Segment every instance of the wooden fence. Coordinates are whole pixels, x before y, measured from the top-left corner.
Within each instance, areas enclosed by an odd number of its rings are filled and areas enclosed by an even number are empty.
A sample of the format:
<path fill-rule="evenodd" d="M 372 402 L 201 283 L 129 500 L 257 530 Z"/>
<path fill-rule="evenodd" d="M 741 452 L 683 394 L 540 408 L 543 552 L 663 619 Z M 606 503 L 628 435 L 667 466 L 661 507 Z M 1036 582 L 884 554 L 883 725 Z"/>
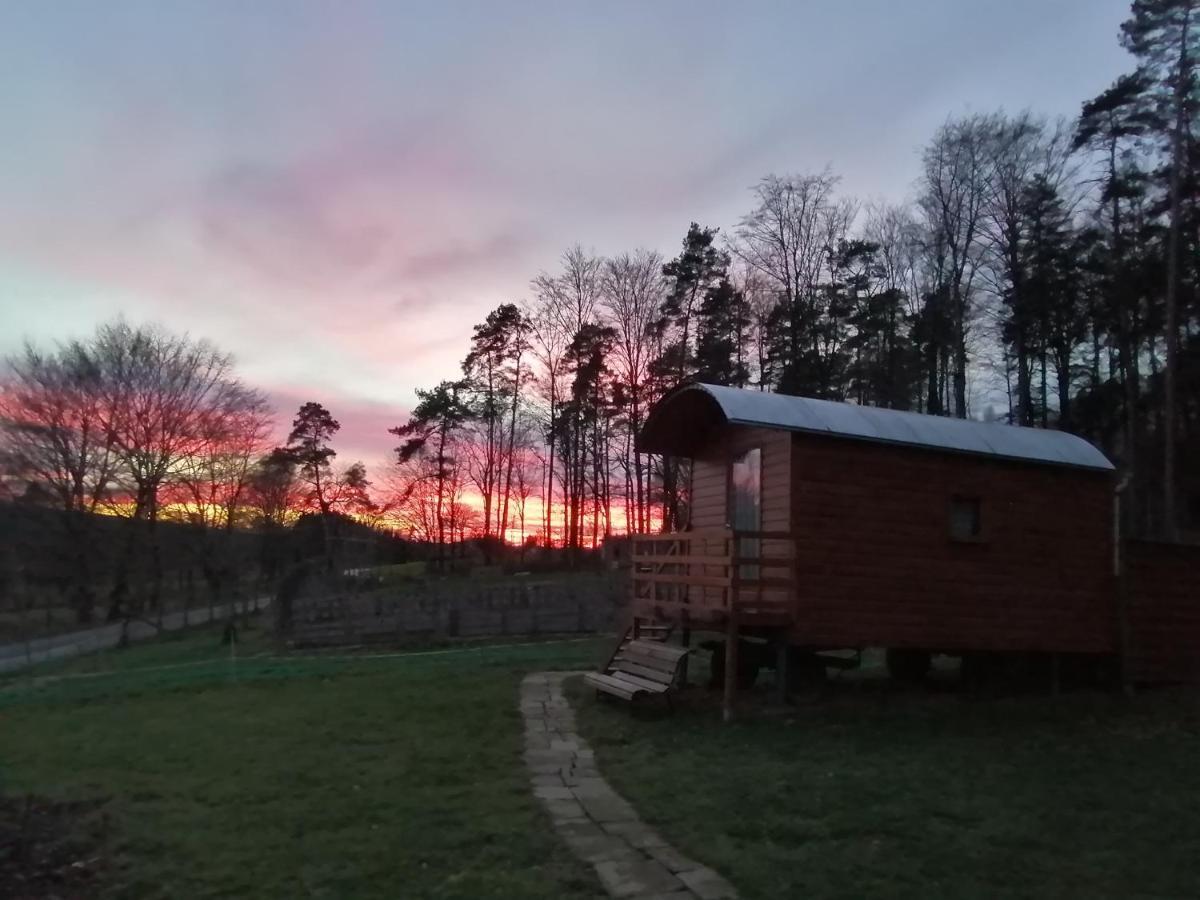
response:
<path fill-rule="evenodd" d="M 614 629 L 623 591 L 624 573 L 578 574 L 540 578 L 518 576 L 482 582 L 465 579 L 428 580 L 358 592 L 349 589 L 302 592 L 294 601 L 283 637 L 295 646 L 334 646 L 401 643 L 460 638 L 602 632 Z"/>

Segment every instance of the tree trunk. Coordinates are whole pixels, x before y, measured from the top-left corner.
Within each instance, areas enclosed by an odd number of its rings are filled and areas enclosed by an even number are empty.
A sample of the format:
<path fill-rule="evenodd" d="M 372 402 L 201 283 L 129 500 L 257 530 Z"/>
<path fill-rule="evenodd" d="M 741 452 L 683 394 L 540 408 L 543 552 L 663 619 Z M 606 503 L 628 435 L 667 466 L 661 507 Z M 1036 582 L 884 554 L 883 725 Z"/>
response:
<path fill-rule="evenodd" d="M 1166 367 L 1164 381 L 1164 421 L 1163 524 L 1165 536 L 1170 540 L 1176 537 L 1177 524 L 1175 506 L 1176 377 L 1178 333 L 1178 300 L 1182 169 L 1185 163 L 1184 140 L 1187 128 L 1187 95 L 1191 80 L 1191 67 L 1188 51 L 1190 11 L 1185 7 L 1180 32 L 1180 52 L 1175 89 L 1176 120 L 1172 136 L 1172 167 L 1170 183 L 1170 219 L 1167 266 L 1166 304 Z"/>

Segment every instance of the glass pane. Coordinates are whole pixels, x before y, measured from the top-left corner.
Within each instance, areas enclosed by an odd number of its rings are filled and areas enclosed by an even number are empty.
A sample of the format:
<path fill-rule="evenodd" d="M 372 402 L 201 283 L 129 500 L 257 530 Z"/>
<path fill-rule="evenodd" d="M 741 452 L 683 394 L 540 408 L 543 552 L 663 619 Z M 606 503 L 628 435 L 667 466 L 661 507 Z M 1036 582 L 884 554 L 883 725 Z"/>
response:
<path fill-rule="evenodd" d="M 950 523 L 951 536 L 957 540 L 971 540 L 979 537 L 981 533 L 981 518 L 980 501 L 976 498 L 955 497 L 952 501 Z"/>
<path fill-rule="evenodd" d="M 754 448 L 734 459 L 731 466 L 730 491 L 730 524 L 737 531 L 761 531 L 761 448 Z M 761 542 L 756 538 L 742 538 L 739 543 L 739 553 L 743 558 L 759 556 Z M 758 565 L 748 564 L 740 567 L 741 578 L 759 578 Z"/>

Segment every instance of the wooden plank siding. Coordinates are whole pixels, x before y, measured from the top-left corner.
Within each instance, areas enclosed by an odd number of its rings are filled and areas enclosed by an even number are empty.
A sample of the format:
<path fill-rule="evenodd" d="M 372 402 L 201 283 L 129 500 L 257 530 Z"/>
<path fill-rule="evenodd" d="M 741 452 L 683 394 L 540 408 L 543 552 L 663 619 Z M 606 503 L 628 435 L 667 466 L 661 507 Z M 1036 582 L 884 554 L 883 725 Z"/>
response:
<path fill-rule="evenodd" d="M 791 531 L 791 434 L 780 430 L 738 426 L 729 426 L 694 459 L 692 472 L 690 528 L 697 530 L 728 526 L 730 518 L 728 509 L 730 464 L 735 457 L 757 447 L 762 450 L 762 531 Z M 789 541 L 763 540 L 761 554 L 775 557 L 792 555 Z M 762 590 L 762 600 L 786 603 L 790 600 L 788 591 Z M 715 602 L 717 589 L 705 588 L 704 602 Z M 762 573 L 768 577 L 784 574 L 776 568 Z M 757 598 L 743 592 L 742 601 L 749 602 Z"/>
<path fill-rule="evenodd" d="M 1125 549 L 1129 578 L 1130 670 L 1133 680 L 1147 682 L 1200 681 L 1200 545 L 1127 540 Z"/>
<path fill-rule="evenodd" d="M 826 647 L 904 646 L 946 650 L 1035 650 L 1065 652 L 1114 652 L 1117 647 L 1116 601 L 1112 573 L 1112 482 L 1107 473 L 1032 465 L 923 449 L 856 442 L 796 433 L 792 439 L 792 526 L 798 550 L 795 618 L 790 637 L 793 643 Z M 976 541 L 956 541 L 950 535 L 949 510 L 954 496 L 980 500 L 982 532 Z"/>

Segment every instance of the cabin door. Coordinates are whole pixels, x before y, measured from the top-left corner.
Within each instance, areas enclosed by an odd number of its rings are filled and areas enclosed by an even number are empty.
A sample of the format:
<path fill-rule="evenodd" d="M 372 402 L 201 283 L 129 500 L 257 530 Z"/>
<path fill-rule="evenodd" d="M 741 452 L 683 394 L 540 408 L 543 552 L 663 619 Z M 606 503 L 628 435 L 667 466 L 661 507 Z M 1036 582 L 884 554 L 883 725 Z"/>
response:
<path fill-rule="evenodd" d="M 753 448 L 732 459 L 730 474 L 729 519 L 733 531 L 758 532 L 762 531 L 762 482 L 761 473 L 762 453 L 761 448 Z M 760 539 L 756 537 L 738 538 L 737 553 L 743 559 L 754 559 L 760 555 Z M 739 576 L 743 579 L 757 579 L 759 575 L 759 566 L 753 563 L 743 563 L 739 568 Z"/>

